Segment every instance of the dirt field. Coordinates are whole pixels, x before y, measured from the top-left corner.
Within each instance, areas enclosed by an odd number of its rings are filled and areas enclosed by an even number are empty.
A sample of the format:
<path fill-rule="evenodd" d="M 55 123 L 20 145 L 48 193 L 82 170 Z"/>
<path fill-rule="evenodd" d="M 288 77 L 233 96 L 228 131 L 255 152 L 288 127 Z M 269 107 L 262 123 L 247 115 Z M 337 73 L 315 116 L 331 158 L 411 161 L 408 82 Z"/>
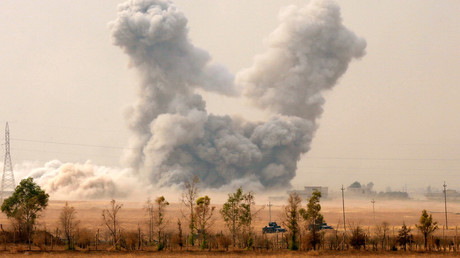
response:
<path fill-rule="evenodd" d="M 385 221 L 389 223 L 391 228 L 393 227 L 398 228 L 404 222 L 409 226 L 413 227 L 417 223 L 422 210 L 425 209 L 432 213 L 434 220 L 438 222 L 441 229 L 445 222 L 444 208 L 444 204 L 440 203 L 416 201 L 377 201 L 375 204 L 375 219 L 377 224 Z M 78 212 L 77 216 L 80 221 L 80 226 L 91 229 L 103 229 L 101 216 L 102 210 L 110 205 L 108 200 L 106 201 L 70 201 L 69 205 L 74 206 Z M 372 204 L 367 200 L 355 200 L 345 202 L 347 224 L 359 224 L 365 228 L 373 226 L 373 221 Z M 145 223 L 146 215 L 143 209 L 144 202 L 129 202 L 119 201 L 124 205 L 120 212 L 121 225 L 124 230 L 136 230 L 139 224 L 142 228 Z M 322 212 L 327 223 L 335 228 L 343 229 L 342 210 L 341 200 L 322 201 Z M 57 227 L 61 209 L 65 205 L 65 201 L 50 201 L 49 205 L 46 210 L 42 213 L 38 227 L 45 227 L 49 230 Z M 448 218 L 449 234 L 455 234 L 455 226 L 460 224 L 460 205 L 452 203 L 448 205 Z M 167 210 L 170 223 L 169 227 L 175 229 L 177 218 L 183 219 L 184 206 L 178 203 L 172 203 Z M 263 209 L 259 213 L 254 225 L 257 231 L 268 223 L 269 218 L 268 207 L 256 206 Z M 216 205 L 214 232 L 226 231 L 226 229 L 218 211 L 222 205 Z M 272 219 L 281 223 L 281 217 L 282 205 L 274 205 L 272 208 Z M 0 223 L 8 228 L 10 223 L 2 212 L 0 215 Z M 441 233 L 442 229 L 437 232 Z"/>

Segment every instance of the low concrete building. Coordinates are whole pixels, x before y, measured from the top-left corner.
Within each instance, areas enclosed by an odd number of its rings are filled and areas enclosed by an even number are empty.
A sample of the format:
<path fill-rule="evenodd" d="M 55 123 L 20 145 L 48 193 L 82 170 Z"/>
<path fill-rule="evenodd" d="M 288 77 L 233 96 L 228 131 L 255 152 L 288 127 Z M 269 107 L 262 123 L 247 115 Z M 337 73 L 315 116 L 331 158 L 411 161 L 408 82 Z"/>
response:
<path fill-rule="evenodd" d="M 295 193 L 296 193 L 303 199 L 310 199 L 314 191 L 318 191 L 321 192 L 322 197 L 320 198 L 325 199 L 329 198 L 328 197 L 328 187 L 320 186 L 305 186 L 303 190 L 296 190 L 288 191 L 288 194 Z"/>
<path fill-rule="evenodd" d="M 357 181 L 356 181 L 347 187 L 347 191 L 346 193 L 348 197 L 355 198 L 369 198 L 373 197 L 377 194 L 376 193 L 373 189 L 374 184 L 371 182 L 366 185 L 362 184 Z"/>

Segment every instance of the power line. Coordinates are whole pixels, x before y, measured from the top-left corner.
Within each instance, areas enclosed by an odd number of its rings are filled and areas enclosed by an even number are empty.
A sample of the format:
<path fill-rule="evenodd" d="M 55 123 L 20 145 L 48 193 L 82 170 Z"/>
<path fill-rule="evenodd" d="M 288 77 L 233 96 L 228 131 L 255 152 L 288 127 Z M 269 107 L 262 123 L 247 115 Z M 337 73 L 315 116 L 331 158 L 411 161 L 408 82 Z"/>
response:
<path fill-rule="evenodd" d="M 136 149 L 138 148 L 133 148 L 116 146 L 96 145 L 85 144 L 69 143 L 63 142 L 47 141 L 33 140 L 25 139 L 11 138 L 11 140 L 16 141 L 26 142 L 43 143 L 50 144 L 65 145 L 72 146 L 91 147 L 101 148 L 118 149 Z"/>
<path fill-rule="evenodd" d="M 435 158 L 378 158 L 356 157 L 306 157 L 307 160 L 360 160 L 383 161 L 460 161 L 460 159 Z M 14 138 L 10 139 L 14 141 L 27 142 L 40 143 L 60 145 L 73 146 L 88 147 L 101 148 L 116 149 L 120 150 L 129 149 L 139 149 L 137 148 L 133 148 L 117 146 L 99 145 L 84 144 L 64 142 L 50 141 L 34 140 L 28 139 Z M 380 169 L 389 170 L 384 168 L 346 168 L 349 169 Z M 406 169 L 409 170 L 420 170 L 418 169 Z M 326 168 L 334 168 L 332 167 L 323 167 Z M 430 170 L 428 169 L 419 169 L 422 170 Z"/>
<path fill-rule="evenodd" d="M 390 160 L 405 161 L 460 161 L 460 159 L 456 159 L 436 158 L 374 158 L 344 157 L 306 157 L 306 159 L 310 159 L 315 160 L 313 159 L 320 160 L 369 160 L 386 161 Z"/>
<path fill-rule="evenodd" d="M 110 128 L 105 128 L 102 133 L 102 130 L 95 131 L 93 127 L 83 127 L 77 126 L 79 127 L 67 125 L 69 126 L 67 126 L 60 124 L 58 125 L 46 123 L 37 123 L 27 122 L 17 120 L 11 121 L 9 123 L 14 125 L 18 124 L 27 125 L 32 125 L 34 128 L 38 126 L 38 127 L 47 128 L 52 128 L 69 129 L 83 131 L 81 130 L 87 131 L 93 133 L 99 133 L 97 134 L 103 133 L 105 134 L 108 132 L 114 132 L 120 133 L 125 131 L 121 129 Z"/>
<path fill-rule="evenodd" d="M 340 145 L 344 145 L 348 146 L 353 145 L 358 145 L 377 146 L 460 146 L 460 143 L 429 143 L 425 142 L 413 143 L 386 143 L 366 142 L 344 142 L 340 143 L 336 142 L 320 141 L 316 141 L 315 144 L 318 145 L 322 146 L 329 145 L 335 146 Z"/>
<path fill-rule="evenodd" d="M 327 141 L 329 140 L 315 138 L 315 144 L 323 146 L 326 145 L 330 145 L 334 146 L 341 145 L 348 145 L 346 146 L 354 145 L 383 146 L 460 146 L 460 142 L 446 142 L 442 143 L 426 142 L 347 142 L 339 143 L 335 141 Z M 42 123 L 35 123 L 27 121 L 15 120 L 11 121 L 10 119 L 9 124 L 12 125 L 18 124 L 27 125 L 31 125 L 35 127 L 49 128 L 53 128 L 70 129 L 80 131 L 88 131 L 92 133 L 105 134 L 109 132 L 118 133 L 123 133 L 129 131 L 129 129 L 124 130 L 111 127 L 113 128 L 98 129 L 96 132 L 93 127 L 87 127 L 67 125 L 58 124 Z M 327 134 L 327 136 L 344 136 L 341 134 Z M 6 122 L 8 121 L 0 120 L 0 123 Z"/>
<path fill-rule="evenodd" d="M 414 171 L 459 171 L 460 169 L 460 168 L 389 168 L 369 167 L 330 167 L 324 166 L 326 167 L 318 166 L 320 167 L 313 166 L 309 166 L 311 167 L 306 167 L 307 169 L 311 168 L 316 169 L 336 169 L 357 170 L 380 170 L 399 171 L 403 171 L 407 170 Z"/>
<path fill-rule="evenodd" d="M 438 175 L 429 174 L 411 173 L 406 173 L 394 172 L 392 173 L 379 173 L 379 175 L 396 176 L 426 176 L 431 177 L 436 176 Z M 363 172 L 343 172 L 343 174 L 348 175 L 353 175 L 363 176 L 375 175 L 368 172 L 367 173 Z M 460 177 L 460 174 L 458 173 L 451 173 L 449 174 L 443 174 L 443 176 L 449 176 Z M 433 172 L 436 172 L 434 169 Z M 299 172 L 297 173 L 301 173 L 303 172 Z"/>
<path fill-rule="evenodd" d="M 45 153 L 59 154 L 66 155 L 77 156 L 81 156 L 84 154 L 80 153 L 65 152 L 53 151 L 42 150 L 32 149 L 26 149 L 16 148 L 12 148 L 13 151 L 18 152 L 26 152 Z M 119 158 L 121 156 L 117 155 L 109 155 L 96 153 L 94 154 L 88 154 L 92 156 L 107 157 Z"/>

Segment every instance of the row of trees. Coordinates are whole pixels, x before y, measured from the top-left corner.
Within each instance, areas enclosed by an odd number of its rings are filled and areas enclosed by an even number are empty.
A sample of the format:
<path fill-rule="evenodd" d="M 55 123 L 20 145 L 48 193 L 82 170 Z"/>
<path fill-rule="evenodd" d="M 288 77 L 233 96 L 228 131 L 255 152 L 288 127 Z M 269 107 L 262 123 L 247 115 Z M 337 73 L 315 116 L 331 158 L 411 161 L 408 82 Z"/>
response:
<path fill-rule="evenodd" d="M 20 183 L 11 197 L 5 200 L 2 206 L 2 211 L 12 220 L 14 228 L 18 233 L 18 240 L 26 240 L 30 249 L 33 238 L 34 226 L 40 212 L 48 206 L 49 197 L 30 177 Z M 184 214 L 184 218 L 187 218 L 189 231 L 187 242 L 193 247 L 198 242 L 198 246 L 202 249 L 208 248 L 209 231 L 214 222 L 215 206 L 211 206 L 211 198 L 206 195 L 199 198 L 198 177 L 184 183 L 185 189 L 182 198 L 182 202 L 188 209 L 188 214 Z M 253 246 L 253 230 L 252 225 L 253 217 L 258 212 L 253 210 L 254 204 L 254 195 L 250 192 L 245 194 L 240 187 L 235 193 L 229 194 L 228 200 L 219 211 L 231 234 L 233 246 L 244 246 L 248 248 Z M 166 238 L 165 233 L 166 225 L 170 222 L 166 216 L 166 209 L 169 204 L 163 195 L 152 201 L 149 197 L 144 208 L 148 218 L 146 223 L 148 227 L 147 234 L 149 244 L 155 244 L 160 251 L 164 248 Z M 111 245 L 116 249 L 120 249 L 125 241 L 122 236 L 119 213 L 123 206 L 112 199 L 108 208 L 102 211 L 102 221 L 110 238 Z M 61 212 L 59 222 L 61 231 L 63 235 L 68 249 L 75 250 L 75 237 L 80 222 L 76 217 L 76 209 L 66 203 Z M 177 220 L 179 245 L 183 246 L 182 225 L 181 218 Z"/>
<path fill-rule="evenodd" d="M 288 204 L 285 208 L 285 223 L 289 230 L 289 243 L 288 248 L 292 250 L 298 250 L 301 243 L 300 236 L 302 229 L 301 224 L 303 224 L 306 240 L 303 240 L 304 248 L 315 250 L 322 245 L 325 240 L 324 236 L 325 232 L 319 230 L 321 225 L 325 222 L 322 214 L 320 213 L 321 209 L 320 201 L 321 193 L 315 190 L 312 195 L 307 204 L 307 210 L 301 207 L 302 200 L 298 194 L 294 193 L 289 195 Z M 378 241 L 375 239 L 381 239 L 381 245 L 383 250 L 385 241 L 388 238 L 389 224 L 385 222 L 376 226 L 375 238 L 370 239 L 370 231 L 366 235 L 362 227 L 350 225 L 351 231 L 348 242 L 344 231 L 341 241 L 341 248 L 344 249 L 348 244 L 355 249 L 366 248 L 366 242 L 374 245 L 373 249 L 376 250 Z M 433 221 L 432 215 L 428 215 L 427 211 L 423 210 L 419 220 L 419 224 L 414 226 L 419 230 L 423 237 L 425 251 L 428 247 L 428 241 L 433 232 L 438 229 L 437 222 Z M 395 249 L 397 244 L 406 250 L 408 245 L 414 243 L 414 237 L 411 233 L 411 228 L 406 226 L 405 222 L 398 232 L 398 236 L 395 239 L 393 246 Z M 338 230 L 336 228 L 335 237 L 338 241 Z"/>
<path fill-rule="evenodd" d="M 211 206 L 211 199 L 207 196 L 199 197 L 199 179 L 196 177 L 184 183 L 185 188 L 182 197 L 182 202 L 187 208 L 182 217 L 177 219 L 177 231 L 173 234 L 165 228 L 171 222 L 166 211 L 169 203 L 164 196 L 147 200 L 145 205 L 147 233 L 143 234 L 140 225 L 137 231 L 124 231 L 120 226 L 119 212 L 123 206 L 114 200 L 102 211 L 101 219 L 105 229 L 105 235 L 79 227 L 76 209 L 66 203 L 60 212 L 59 227 L 53 235 L 45 230 L 36 231 L 34 226 L 40 213 L 48 204 L 49 196 L 30 178 L 22 180 L 11 197 L 3 202 L 1 209 L 12 221 L 14 238 L 27 243 L 30 250 L 32 242 L 37 242 L 37 236 L 46 246 L 47 240 L 52 243 L 65 242 L 67 249 L 74 250 L 77 246 L 84 247 L 94 243 L 96 250 L 103 243 L 115 249 L 139 249 L 145 246 L 155 246 L 157 250 L 171 247 L 173 243 L 181 248 L 185 246 L 197 246 L 202 249 L 209 249 L 222 247 L 226 249 L 230 246 L 249 249 L 254 248 L 288 248 L 292 250 L 343 249 L 350 247 L 357 249 L 368 248 L 385 250 L 390 242 L 404 250 L 408 247 L 418 246 L 418 241 L 411 232 L 411 228 L 404 224 L 398 232 L 397 237 L 388 235 L 389 227 L 387 222 L 377 226 L 374 235 L 359 226 L 349 226 L 349 232 L 340 234 L 338 230 L 320 231 L 321 224 L 325 222 L 321 213 L 320 192 L 314 192 L 304 208 L 300 196 L 294 193 L 290 195 L 283 214 L 283 224 L 288 230 L 286 234 L 262 235 L 254 231 L 253 222 L 260 210 L 255 208 L 254 196 L 252 192 L 245 193 L 242 188 L 238 188 L 235 193 L 231 193 L 219 212 L 230 234 L 212 234 L 211 229 L 214 223 L 215 206 Z M 438 228 L 432 217 L 424 210 L 416 227 L 423 236 L 425 251 L 428 247 L 428 243 L 438 243 L 431 235 Z M 182 225 L 184 219 L 188 224 L 188 236 L 184 236 Z M 459 244 L 455 237 L 455 247 Z"/>
<path fill-rule="evenodd" d="M 194 247 L 197 244 L 201 249 L 209 248 L 209 235 L 210 229 L 214 223 L 214 214 L 216 210 L 215 206 L 212 206 L 210 197 L 206 195 L 199 198 L 199 180 L 196 176 L 192 179 L 184 183 L 185 190 L 182 196 L 182 202 L 187 208 L 189 214 L 183 214 L 183 218 L 187 219 L 189 231 L 187 243 Z M 238 188 L 236 192 L 229 194 L 228 200 L 219 211 L 232 236 L 233 247 L 237 245 L 249 248 L 253 246 L 253 229 L 252 224 L 253 218 L 258 212 L 253 209 L 255 204 L 254 199 L 254 195 L 250 192 L 245 194 L 242 188 Z M 157 250 L 161 250 L 164 248 L 168 238 L 165 234 L 166 225 L 170 222 L 166 215 L 166 208 L 169 204 L 163 195 L 152 201 L 149 197 L 144 208 L 147 214 L 148 240 L 148 244 L 157 246 Z M 111 237 L 111 242 L 115 248 L 120 249 L 123 241 L 120 234 L 118 213 L 122 206 L 121 204 L 117 204 L 113 199 L 109 208 L 102 211 L 102 219 Z M 180 218 L 177 221 L 177 226 L 178 236 L 176 237 L 177 243 L 181 248 L 184 244 L 182 222 Z M 70 242 L 71 238 L 66 241 Z M 74 245 L 69 244 L 69 247 Z"/>
<path fill-rule="evenodd" d="M 229 194 L 227 201 L 219 211 L 231 235 L 233 247 L 237 245 L 249 248 L 253 245 L 253 226 L 252 228 L 253 217 L 259 212 L 254 210 L 254 197 L 253 192 L 245 193 L 241 187 L 234 193 Z M 198 186 L 199 180 L 196 176 L 191 180 L 184 183 L 185 190 L 182 196 L 182 203 L 188 207 L 189 212 L 187 217 L 189 225 L 189 242 L 193 247 L 198 237 L 199 238 L 200 248 L 203 249 L 208 248 L 208 238 L 209 230 L 214 222 L 213 215 L 215 211 L 215 207 L 211 205 L 211 201 L 208 196 L 198 197 L 199 190 Z M 181 223 L 178 220 L 178 225 Z"/>

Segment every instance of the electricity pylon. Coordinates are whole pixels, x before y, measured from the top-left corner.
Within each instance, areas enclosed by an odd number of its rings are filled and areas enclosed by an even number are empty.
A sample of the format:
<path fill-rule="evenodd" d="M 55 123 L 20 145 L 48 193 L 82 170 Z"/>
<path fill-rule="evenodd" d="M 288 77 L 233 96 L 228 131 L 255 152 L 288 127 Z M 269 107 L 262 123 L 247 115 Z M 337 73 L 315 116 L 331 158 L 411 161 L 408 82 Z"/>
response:
<path fill-rule="evenodd" d="M 9 197 L 14 191 L 15 187 L 15 183 L 13 169 L 11 160 L 10 149 L 10 142 L 9 131 L 8 122 L 6 123 L 5 134 L 5 155 L 3 173 L 1 187 L 1 203 L 2 201 L 2 204 L 4 199 Z"/>

